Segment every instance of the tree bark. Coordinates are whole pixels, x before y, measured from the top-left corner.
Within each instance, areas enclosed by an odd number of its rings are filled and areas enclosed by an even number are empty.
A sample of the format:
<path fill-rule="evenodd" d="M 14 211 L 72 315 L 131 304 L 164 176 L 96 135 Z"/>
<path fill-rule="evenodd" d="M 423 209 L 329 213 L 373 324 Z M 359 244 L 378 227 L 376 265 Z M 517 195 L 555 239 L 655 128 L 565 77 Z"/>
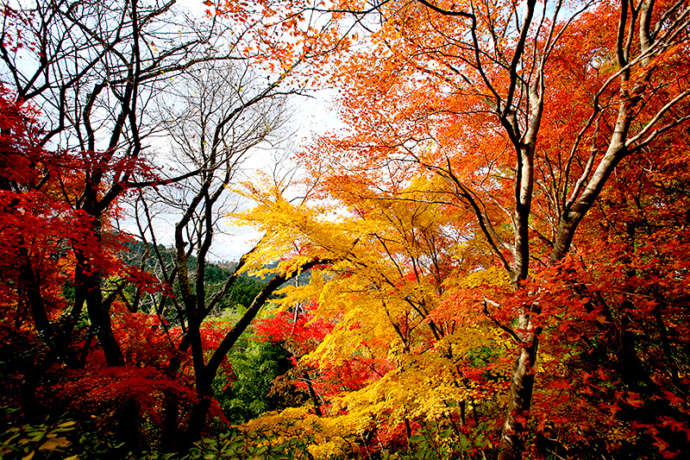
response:
<path fill-rule="evenodd" d="M 519 318 L 519 328 L 528 331 L 522 334 L 522 346 L 513 368 L 508 406 L 502 430 L 499 456 L 499 460 L 519 459 L 524 451 L 525 443 L 524 435 L 528 421 L 535 378 L 535 369 L 538 347 L 538 339 L 539 329 L 534 329 L 528 318 L 527 313 L 522 313 Z"/>

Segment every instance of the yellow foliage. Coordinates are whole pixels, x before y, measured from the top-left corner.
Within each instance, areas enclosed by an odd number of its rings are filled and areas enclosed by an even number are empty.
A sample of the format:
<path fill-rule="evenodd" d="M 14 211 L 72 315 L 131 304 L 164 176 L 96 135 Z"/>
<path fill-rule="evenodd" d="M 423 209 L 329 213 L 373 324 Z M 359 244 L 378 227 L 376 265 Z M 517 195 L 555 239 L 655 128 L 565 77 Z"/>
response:
<path fill-rule="evenodd" d="M 247 269 L 256 273 L 275 272 L 286 273 L 300 263 L 316 258 L 332 261 L 328 266 L 312 273 L 309 283 L 302 286 L 286 286 L 275 301 L 279 309 L 289 309 L 302 302 L 317 302 L 313 320 L 322 320 L 335 325 L 316 349 L 300 359 L 315 369 L 317 375 L 356 357 L 384 360 L 390 364 L 382 376 L 353 391 L 343 391 L 328 398 L 323 418 L 313 414 L 310 406 L 269 413 L 244 425 L 241 429 L 268 434 L 269 443 L 277 445 L 290 439 L 310 437 L 309 453 L 316 458 L 345 455 L 351 443 L 368 430 L 387 424 L 391 426 L 407 420 L 445 421 L 460 412 L 461 404 L 476 405 L 487 397 L 472 379 L 464 378 L 457 369 L 477 347 L 497 348 L 506 344 L 501 332 L 489 324 L 460 323 L 453 319 L 457 304 L 446 299 L 455 290 L 491 285 L 501 289 L 511 285 L 500 269 L 478 263 L 475 271 L 462 273 L 445 262 L 465 250 L 454 231 L 440 224 L 445 221 L 443 205 L 416 190 L 428 190 L 441 186 L 420 175 L 401 194 L 405 199 L 371 198 L 350 203 L 359 211 L 334 217 L 328 206 L 313 207 L 296 206 L 283 199 L 275 188 L 250 186 L 247 193 L 258 205 L 251 210 L 234 214 L 233 219 L 255 226 L 264 233 L 261 243 L 247 260 Z M 265 269 L 266 261 L 283 258 L 277 268 Z M 451 248 L 453 253 L 439 253 L 439 247 Z"/>

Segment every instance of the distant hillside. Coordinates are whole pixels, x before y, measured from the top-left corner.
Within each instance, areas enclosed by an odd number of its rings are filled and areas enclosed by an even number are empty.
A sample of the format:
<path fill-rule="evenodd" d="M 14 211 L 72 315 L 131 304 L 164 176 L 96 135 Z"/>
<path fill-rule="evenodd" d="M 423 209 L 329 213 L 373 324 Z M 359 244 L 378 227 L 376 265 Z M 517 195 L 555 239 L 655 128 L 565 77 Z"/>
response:
<path fill-rule="evenodd" d="M 258 278 L 241 275 L 234 283 L 220 307 L 221 310 L 239 304 L 247 307 L 266 283 Z M 160 264 L 156 251 L 152 245 L 137 241 L 124 244 L 129 250 L 123 252 L 123 259 L 130 264 L 140 263 L 141 257 L 149 250 L 144 265 L 146 270 L 154 272 L 160 271 Z M 207 262 L 204 276 L 204 282 L 207 293 L 211 295 L 224 284 L 228 277 L 232 274 L 237 263 L 230 261 L 224 261 L 215 263 Z M 158 251 L 165 264 L 172 266 L 175 259 L 175 249 L 158 244 Z M 195 274 L 197 266 L 197 258 L 192 256 L 188 260 L 188 269 L 190 273 Z"/>
<path fill-rule="evenodd" d="M 220 309 L 225 308 L 238 304 L 248 307 L 252 300 L 265 285 L 267 281 L 259 277 L 243 274 L 235 281 Z M 214 292 L 219 289 L 235 269 L 237 262 L 233 261 L 222 261 L 218 262 L 207 262 L 204 277 L 204 282 L 209 293 Z M 124 244 L 130 250 L 123 252 L 123 259 L 130 264 L 138 264 L 148 247 L 148 255 L 144 265 L 147 270 L 154 272 L 159 270 L 159 262 L 155 250 L 152 245 L 136 241 Z M 175 249 L 158 244 L 158 251 L 166 265 L 172 265 L 175 259 Z M 197 257 L 190 256 L 187 267 L 190 273 L 196 273 Z M 296 280 L 299 285 L 306 284 L 310 278 L 310 272 L 299 274 Z M 266 265 L 267 269 L 277 267 L 278 260 Z M 285 285 L 295 283 L 295 279 L 285 282 Z"/>

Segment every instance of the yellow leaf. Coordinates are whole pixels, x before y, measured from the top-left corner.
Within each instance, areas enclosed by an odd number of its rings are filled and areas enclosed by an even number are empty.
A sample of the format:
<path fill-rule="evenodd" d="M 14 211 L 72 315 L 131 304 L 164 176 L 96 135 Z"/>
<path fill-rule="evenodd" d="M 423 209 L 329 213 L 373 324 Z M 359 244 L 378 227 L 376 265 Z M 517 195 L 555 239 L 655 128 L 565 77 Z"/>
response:
<path fill-rule="evenodd" d="M 39 450 L 44 450 L 55 451 L 60 450 L 63 448 L 69 447 L 71 444 L 67 438 L 63 437 L 57 437 L 55 438 L 49 439 L 42 444 L 39 448 Z"/>

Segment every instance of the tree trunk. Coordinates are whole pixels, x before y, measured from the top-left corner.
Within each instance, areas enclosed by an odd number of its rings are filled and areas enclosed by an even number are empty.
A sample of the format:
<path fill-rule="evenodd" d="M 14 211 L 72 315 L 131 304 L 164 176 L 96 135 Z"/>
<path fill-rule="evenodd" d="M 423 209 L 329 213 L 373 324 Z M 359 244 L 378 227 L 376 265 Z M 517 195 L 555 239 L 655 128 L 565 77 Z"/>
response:
<path fill-rule="evenodd" d="M 100 285 L 101 277 L 99 273 L 86 275 L 87 293 L 86 298 L 88 315 L 105 355 L 107 366 L 120 366 L 124 365 L 124 359 L 119 344 L 115 338 L 112 329 L 108 306 L 103 303 L 102 293 Z"/>
<path fill-rule="evenodd" d="M 175 452 L 178 448 L 178 435 L 178 418 L 179 406 L 177 396 L 169 390 L 164 393 L 163 409 L 164 407 L 164 419 L 161 437 L 162 450 L 165 452 Z"/>
<path fill-rule="evenodd" d="M 538 348 L 538 330 L 534 330 L 525 313 L 519 317 L 519 327 L 528 330 L 523 337 L 523 345 L 513 368 L 508 406 L 502 431 L 500 447 L 499 460 L 519 459 L 524 451 L 525 441 L 524 437 L 528 420 L 535 377 L 535 367 Z"/>
<path fill-rule="evenodd" d="M 113 334 L 110 315 L 110 306 L 103 302 L 103 297 L 101 287 L 102 275 L 96 267 L 89 261 L 89 257 L 80 251 L 76 251 L 75 286 L 78 291 L 77 296 L 84 295 L 87 307 L 88 317 L 105 355 L 107 366 L 124 366 L 124 360 L 120 346 Z M 96 238 L 97 244 L 101 244 L 101 234 L 100 215 L 95 211 L 91 211 L 91 207 L 84 207 L 92 216 L 91 230 Z"/>
<path fill-rule="evenodd" d="M 211 402 L 211 397 L 205 394 L 193 408 L 190 416 L 188 429 L 186 434 L 183 439 L 185 440 L 179 447 L 185 450 L 189 448 L 191 444 L 201 439 L 201 435 L 205 424 L 207 415 L 210 408 Z"/>
<path fill-rule="evenodd" d="M 139 432 L 139 407 L 137 402 L 133 399 L 128 399 L 118 411 L 118 435 L 125 444 L 129 450 L 137 451 L 140 447 Z"/>

